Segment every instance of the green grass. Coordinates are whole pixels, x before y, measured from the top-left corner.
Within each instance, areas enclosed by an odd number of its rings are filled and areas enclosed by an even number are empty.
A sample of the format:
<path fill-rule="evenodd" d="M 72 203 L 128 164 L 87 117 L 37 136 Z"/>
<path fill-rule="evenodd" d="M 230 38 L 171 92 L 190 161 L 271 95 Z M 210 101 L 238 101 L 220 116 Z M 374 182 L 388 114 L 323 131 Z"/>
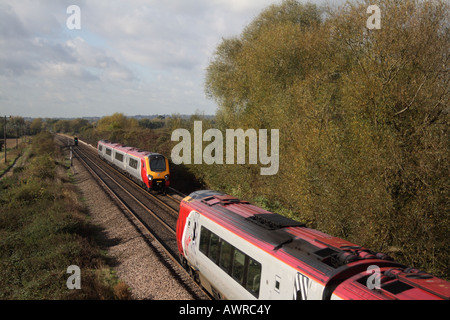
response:
<path fill-rule="evenodd" d="M 27 164 L 20 170 L 15 170 L 14 176 L 0 180 L 0 299 L 108 299 L 129 298 L 127 287 L 119 281 L 112 270 L 106 263 L 107 258 L 95 242 L 97 227 L 90 225 L 86 216 L 86 211 L 75 192 L 70 177 L 58 177 L 56 168 L 62 161 L 57 149 L 50 147 L 51 135 L 44 134 L 35 139 L 44 143 L 34 150 Z M 70 265 L 78 265 L 81 271 L 81 290 L 69 290 L 65 284 L 70 275 L 66 271 Z"/>

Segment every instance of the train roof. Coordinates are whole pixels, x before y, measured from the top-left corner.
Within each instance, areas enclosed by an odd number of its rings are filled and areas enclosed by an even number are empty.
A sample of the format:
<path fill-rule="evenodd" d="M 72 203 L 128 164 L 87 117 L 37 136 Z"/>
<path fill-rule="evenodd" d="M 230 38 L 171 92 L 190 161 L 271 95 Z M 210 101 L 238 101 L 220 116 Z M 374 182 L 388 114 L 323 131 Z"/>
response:
<path fill-rule="evenodd" d="M 377 253 L 340 238 L 334 237 L 313 229 L 307 228 L 305 224 L 268 211 L 234 197 L 218 192 L 210 190 L 192 192 L 185 200 L 192 208 L 219 224 L 274 256 L 292 266 L 301 269 L 303 273 L 308 274 L 319 281 L 337 286 L 342 280 L 365 272 L 370 265 L 375 265 L 381 268 L 397 268 L 402 270 L 407 267 L 393 261 L 388 255 Z"/>
<path fill-rule="evenodd" d="M 411 268 L 404 269 L 384 267 L 379 269 L 379 287 L 374 290 L 367 285 L 368 281 L 374 286 L 374 279 L 369 279 L 372 275 L 366 272 L 362 272 L 351 277 L 342 282 L 336 289 L 335 294 L 345 299 L 374 299 L 386 299 L 384 298 L 407 300 L 421 300 L 450 299 L 450 284 L 446 281 L 433 276 L 417 269 Z"/>
<path fill-rule="evenodd" d="M 160 154 L 147 151 L 137 148 L 124 145 L 106 140 L 100 140 L 99 143 L 101 143 L 114 149 L 140 158 L 140 157 L 144 157 L 154 155 L 162 155 Z"/>

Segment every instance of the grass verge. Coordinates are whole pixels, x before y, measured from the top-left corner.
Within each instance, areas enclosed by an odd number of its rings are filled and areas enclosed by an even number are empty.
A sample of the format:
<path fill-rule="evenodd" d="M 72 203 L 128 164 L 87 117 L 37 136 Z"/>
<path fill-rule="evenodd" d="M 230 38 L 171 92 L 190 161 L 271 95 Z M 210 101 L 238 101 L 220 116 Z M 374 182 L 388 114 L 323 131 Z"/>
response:
<path fill-rule="evenodd" d="M 95 241 L 96 227 L 87 222 L 87 212 L 68 178 L 58 176 L 57 169 L 63 162 L 59 151 L 54 145 L 52 136 L 48 133 L 42 133 L 34 138 L 29 160 L 27 164 L 19 170 L 14 170 L 14 175 L 0 180 L 0 299 L 12 299 L 16 300 L 31 299 L 53 299 L 57 300 L 72 299 L 130 299 L 130 293 L 126 285 L 119 281 L 112 270 L 107 264 L 107 258 L 102 252 Z M 81 289 L 68 289 L 67 282 L 72 273 L 67 273 L 67 268 L 73 264 L 80 268 Z"/>

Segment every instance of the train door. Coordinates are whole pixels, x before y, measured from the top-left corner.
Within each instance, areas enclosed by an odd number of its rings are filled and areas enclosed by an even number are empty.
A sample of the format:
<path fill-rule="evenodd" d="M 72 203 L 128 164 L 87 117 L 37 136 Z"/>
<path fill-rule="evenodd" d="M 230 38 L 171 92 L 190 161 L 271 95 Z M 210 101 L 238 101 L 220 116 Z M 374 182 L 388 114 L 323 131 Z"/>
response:
<path fill-rule="evenodd" d="M 141 159 L 141 180 L 144 185 L 148 187 L 149 187 L 148 182 L 147 171 L 145 166 L 145 162 L 144 159 Z"/>

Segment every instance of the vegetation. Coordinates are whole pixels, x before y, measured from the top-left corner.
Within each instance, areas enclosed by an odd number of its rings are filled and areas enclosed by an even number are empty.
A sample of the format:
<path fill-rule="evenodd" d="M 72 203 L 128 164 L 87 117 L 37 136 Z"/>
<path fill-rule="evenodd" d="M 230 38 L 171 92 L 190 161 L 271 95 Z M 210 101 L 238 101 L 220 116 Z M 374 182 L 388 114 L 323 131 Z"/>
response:
<path fill-rule="evenodd" d="M 130 297 L 123 283 L 119 282 L 105 262 L 106 258 L 92 239 L 94 234 L 100 231 L 88 223 L 85 210 L 67 176 L 63 159 L 56 148 L 51 134 L 44 132 L 34 137 L 29 160 L 25 166 L 14 169 L 15 175 L 0 180 L 0 299 L 112 299 Z M 69 290 L 65 284 L 70 275 L 65 272 L 70 265 L 78 265 L 81 271 L 81 290 Z"/>
<path fill-rule="evenodd" d="M 203 164 L 170 166 L 175 174 L 172 181 L 182 185 L 182 191 L 188 192 L 200 187 L 220 190 L 255 202 L 268 209 L 305 222 L 311 227 L 391 255 L 399 261 L 450 280 L 449 245 L 450 218 L 448 213 L 449 167 L 448 112 L 449 80 L 448 69 L 449 35 L 449 4 L 442 0 L 417 1 L 382 0 L 377 2 L 381 12 L 381 29 L 369 30 L 366 26 L 370 1 L 354 1 L 337 8 L 324 8 L 291 0 L 268 7 L 247 26 L 240 35 L 222 41 L 217 48 L 206 73 L 206 95 L 218 103 L 216 118 L 210 120 L 197 114 L 188 119 L 177 116 L 148 122 L 130 121 L 121 113 L 106 117 L 95 125 L 85 126 L 79 135 L 95 144 L 98 139 L 108 139 L 169 155 L 176 142 L 170 141 L 171 132 L 179 127 L 193 131 L 193 120 L 203 120 L 203 129 L 216 128 L 225 133 L 226 129 L 280 129 L 279 172 L 272 176 L 260 176 L 260 165 L 231 165 Z"/>
<path fill-rule="evenodd" d="M 449 276 L 448 151 L 448 97 L 449 91 L 448 62 L 449 42 L 448 3 L 441 1 L 377 1 L 382 13 L 381 30 L 369 30 L 366 26 L 368 1 L 349 3 L 338 9 L 321 9 L 312 4 L 304 4 L 289 0 L 266 9 L 247 26 L 240 36 L 222 40 L 207 71 L 206 93 L 218 102 L 217 125 L 221 128 L 280 128 L 280 172 L 274 177 L 257 176 L 249 166 L 201 166 L 202 175 L 209 186 L 220 188 L 284 208 L 292 215 L 323 231 L 375 249 L 389 252 L 405 263 L 413 264 L 442 276 Z"/>

